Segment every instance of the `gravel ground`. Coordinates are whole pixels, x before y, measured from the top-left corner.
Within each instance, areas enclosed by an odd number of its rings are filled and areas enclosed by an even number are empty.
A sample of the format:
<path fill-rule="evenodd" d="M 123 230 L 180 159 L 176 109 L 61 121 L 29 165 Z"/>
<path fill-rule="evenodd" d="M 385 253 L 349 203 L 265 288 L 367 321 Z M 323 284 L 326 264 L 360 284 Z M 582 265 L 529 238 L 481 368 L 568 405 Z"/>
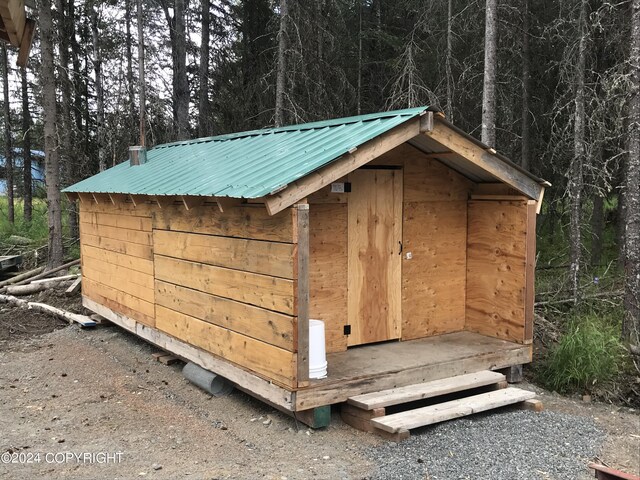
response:
<path fill-rule="evenodd" d="M 589 478 L 586 463 L 596 455 L 604 438 L 603 433 L 591 419 L 552 412 L 505 411 L 498 413 L 479 415 L 441 424 L 412 433 L 411 439 L 399 444 L 387 443 L 370 449 L 370 457 L 385 461 L 371 478 L 376 479 L 406 479 L 455 480 L 484 478 L 511 480 L 566 479 Z"/>
<path fill-rule="evenodd" d="M 180 363 L 167 367 L 151 357 L 158 350 L 114 326 L 84 331 L 76 327 L 68 327 L 30 338 L 21 335 L 0 343 L 0 455 L 6 452 L 41 453 L 123 452 L 122 462 L 105 464 L 70 461 L 62 463 L 3 464 L 0 460 L 0 478 L 17 480 L 41 478 L 94 479 L 253 479 L 290 480 L 323 479 L 460 479 L 464 478 L 570 480 L 593 478 L 585 464 L 596 455 L 616 468 L 635 473 L 640 472 L 640 415 L 630 409 L 554 395 L 525 383 L 522 388 L 535 389 L 549 411 L 541 413 L 508 410 L 451 422 L 412 432 L 412 438 L 397 445 L 343 424 L 335 410 L 330 427 L 314 431 L 299 427 L 291 418 L 238 391 L 226 397 L 212 398 L 183 379 Z M 0 312 L 0 319 L 19 312 Z"/>

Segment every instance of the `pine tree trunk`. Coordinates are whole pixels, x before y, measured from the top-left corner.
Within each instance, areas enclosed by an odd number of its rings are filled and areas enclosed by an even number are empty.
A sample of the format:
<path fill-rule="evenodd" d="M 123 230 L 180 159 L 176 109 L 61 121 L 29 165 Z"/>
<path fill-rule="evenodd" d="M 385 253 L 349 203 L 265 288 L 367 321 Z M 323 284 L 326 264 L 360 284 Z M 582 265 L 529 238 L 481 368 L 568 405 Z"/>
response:
<path fill-rule="evenodd" d="M 21 68 L 21 82 L 22 104 L 22 135 L 23 139 L 22 143 L 23 153 L 23 216 L 24 220 L 28 225 L 32 220 L 32 173 L 31 150 L 31 117 L 29 107 L 28 81 L 26 68 Z"/>
<path fill-rule="evenodd" d="M 3 42 L 1 49 L 2 57 L 3 91 L 4 95 L 4 125 L 5 147 L 5 168 L 6 192 L 8 205 L 7 212 L 8 221 L 13 224 L 15 220 L 14 203 L 13 159 L 12 133 L 11 122 L 10 100 L 8 76 L 9 77 L 7 51 L 6 46 Z"/>
<path fill-rule="evenodd" d="M 105 121 L 103 84 L 102 71 L 102 58 L 98 25 L 98 13 L 96 7 L 92 5 L 91 10 L 91 23 L 93 50 L 94 57 L 93 59 L 95 78 L 96 101 L 97 109 L 97 138 L 98 150 L 99 170 L 103 171 L 107 168 L 106 161 L 106 151 L 104 125 Z"/>
<path fill-rule="evenodd" d="M 495 147 L 496 133 L 496 81 L 497 47 L 497 0 L 486 0 L 485 39 L 484 76 L 483 92 L 481 141 L 491 147 Z"/>
<path fill-rule="evenodd" d="M 530 116 L 530 56 L 530 25 L 529 0 L 524 0 L 523 15 L 522 61 L 522 83 L 523 87 L 522 98 L 522 116 L 521 135 L 522 139 L 521 154 L 521 166 L 528 170 L 530 167 L 530 125 L 531 121 Z"/>
<path fill-rule="evenodd" d="M 356 0 L 357 2 L 359 24 L 358 31 L 358 51 L 357 74 L 356 108 L 357 115 L 360 115 L 362 110 L 361 106 L 362 102 L 362 58 L 363 54 L 362 45 L 362 37 L 363 33 L 362 28 L 362 0 Z"/>
<path fill-rule="evenodd" d="M 287 0 L 280 0 L 280 22 L 278 36 L 278 47 L 276 73 L 276 92 L 274 122 L 276 127 L 282 126 L 284 122 L 284 103 L 286 75 L 286 53 L 288 41 L 287 35 L 288 9 Z"/>
<path fill-rule="evenodd" d="M 74 184 L 77 177 L 77 164 L 73 144 L 73 122 L 71 109 L 72 101 L 71 93 L 73 88 L 68 72 L 69 64 L 69 43 L 72 33 L 72 20 L 68 18 L 68 10 L 64 0 L 56 0 L 56 9 L 59 21 L 59 61 L 60 65 L 58 77 L 60 81 L 62 100 L 61 108 L 59 113 L 61 128 L 59 132 L 61 143 L 60 160 L 61 164 L 62 184 L 67 185 Z M 79 232 L 75 204 L 71 202 L 68 214 L 70 234 L 71 238 L 78 238 Z"/>
<path fill-rule="evenodd" d="M 139 76 L 138 80 L 139 100 L 139 146 L 146 146 L 146 134 L 145 130 L 146 124 L 146 95 L 145 72 L 145 58 L 144 41 L 143 8 L 142 4 L 143 0 L 137 0 L 137 21 L 138 43 L 138 58 Z"/>
<path fill-rule="evenodd" d="M 209 90 L 209 60 L 210 50 L 209 46 L 210 38 L 210 0 L 201 0 L 201 17 L 202 15 L 201 30 L 200 61 L 199 68 L 199 124 L 198 133 L 201 138 L 210 134 L 209 126 L 211 121 L 210 117 Z"/>
<path fill-rule="evenodd" d="M 587 31 L 586 27 L 587 15 L 587 0 L 582 0 L 580 10 L 580 19 L 579 24 L 580 34 L 578 54 L 575 76 L 575 94 L 574 101 L 575 107 L 574 130 L 574 150 L 569 172 L 569 186 L 568 184 L 570 208 L 570 281 L 573 297 L 577 302 L 580 298 L 579 283 L 579 276 L 582 259 L 582 239 L 581 235 L 582 217 L 582 199 L 584 179 L 583 173 L 586 152 L 585 147 L 585 78 Z"/>
<path fill-rule="evenodd" d="M 446 107 L 445 112 L 449 121 L 453 123 L 453 80 L 452 71 L 453 49 L 453 31 L 452 27 L 453 13 L 453 0 L 448 0 L 447 11 L 447 24 L 446 47 L 445 63 L 446 85 Z"/>
<path fill-rule="evenodd" d="M 626 215 L 625 250 L 625 289 L 624 304 L 625 310 L 622 331 L 623 340 L 636 346 L 640 346 L 640 0 L 633 0 L 631 7 L 632 11 L 631 20 L 630 56 L 629 60 L 631 79 L 631 90 L 629 100 L 629 123 L 628 152 L 625 185 Z"/>
<path fill-rule="evenodd" d="M 74 106 L 73 110 L 75 126 L 73 133 L 73 144 L 76 146 L 83 130 L 83 97 L 85 89 L 84 86 L 86 83 L 85 76 L 82 70 L 82 66 L 80 60 L 81 53 L 79 44 L 76 38 L 76 30 L 75 23 L 76 19 L 75 10 L 75 0 L 68 0 L 68 13 L 70 32 L 71 59 L 73 67 L 73 84 Z M 76 160 L 81 156 L 77 155 Z"/>
<path fill-rule="evenodd" d="M 135 89 L 133 71 L 133 52 L 131 28 L 131 23 L 132 9 L 131 0 L 125 0 L 125 49 L 127 57 L 126 75 L 127 89 L 127 106 L 128 110 L 127 114 L 129 129 L 128 135 L 130 135 L 130 145 L 134 145 L 136 143 L 135 134 L 136 114 L 135 116 Z"/>
<path fill-rule="evenodd" d="M 604 197 L 599 192 L 595 192 L 593 200 L 593 209 L 591 219 L 591 232 L 592 236 L 591 247 L 591 265 L 596 266 L 600 264 L 602 258 L 604 226 Z"/>
<path fill-rule="evenodd" d="M 177 140 L 182 140 L 189 137 L 189 90 L 186 67 L 186 45 L 185 22 L 185 11 L 187 0 L 175 0 L 175 66 L 174 70 L 175 74 L 174 87 L 175 88 L 176 116 L 175 120 L 176 126 Z"/>
<path fill-rule="evenodd" d="M 53 37 L 53 27 L 51 5 L 51 0 L 39 0 L 39 23 L 42 58 L 40 76 L 42 87 L 43 124 L 45 151 L 45 174 L 47 197 L 48 223 L 49 229 L 48 239 L 49 255 L 47 266 L 51 268 L 61 265 L 63 260 L 62 227 L 60 201 L 60 185 L 59 156 L 56 129 L 57 113 L 55 76 L 51 74 L 54 70 Z"/>

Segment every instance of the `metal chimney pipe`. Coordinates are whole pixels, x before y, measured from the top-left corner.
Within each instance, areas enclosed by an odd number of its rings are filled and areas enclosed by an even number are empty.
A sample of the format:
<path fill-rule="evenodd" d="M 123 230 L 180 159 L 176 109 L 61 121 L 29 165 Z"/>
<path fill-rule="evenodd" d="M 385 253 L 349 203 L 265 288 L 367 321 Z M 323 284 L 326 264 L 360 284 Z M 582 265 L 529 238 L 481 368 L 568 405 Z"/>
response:
<path fill-rule="evenodd" d="M 146 147 L 142 146 L 130 146 L 129 149 L 130 166 L 135 166 L 145 164 L 147 160 L 147 152 Z"/>

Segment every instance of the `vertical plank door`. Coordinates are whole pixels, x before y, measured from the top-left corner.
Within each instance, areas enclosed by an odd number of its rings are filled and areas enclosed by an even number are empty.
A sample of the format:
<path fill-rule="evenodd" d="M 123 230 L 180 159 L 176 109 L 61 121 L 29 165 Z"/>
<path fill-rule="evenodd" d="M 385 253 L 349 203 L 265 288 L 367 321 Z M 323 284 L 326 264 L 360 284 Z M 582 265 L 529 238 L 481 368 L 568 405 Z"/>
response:
<path fill-rule="evenodd" d="M 400 251 L 402 235 L 402 170 L 388 169 L 360 169 L 350 173 L 351 191 L 349 195 L 348 219 L 348 321 L 351 327 L 351 333 L 348 338 L 349 346 L 395 339 L 400 337 L 401 313 L 401 256 Z"/>

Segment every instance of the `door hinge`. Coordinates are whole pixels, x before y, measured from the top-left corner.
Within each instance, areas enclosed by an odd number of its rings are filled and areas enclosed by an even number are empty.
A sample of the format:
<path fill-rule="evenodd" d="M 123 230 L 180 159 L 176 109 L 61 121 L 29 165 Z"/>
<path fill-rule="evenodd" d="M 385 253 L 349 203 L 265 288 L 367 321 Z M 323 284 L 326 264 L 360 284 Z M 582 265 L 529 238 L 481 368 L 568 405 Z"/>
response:
<path fill-rule="evenodd" d="M 344 325 L 344 335 L 350 335 L 351 333 L 351 325 Z"/>

